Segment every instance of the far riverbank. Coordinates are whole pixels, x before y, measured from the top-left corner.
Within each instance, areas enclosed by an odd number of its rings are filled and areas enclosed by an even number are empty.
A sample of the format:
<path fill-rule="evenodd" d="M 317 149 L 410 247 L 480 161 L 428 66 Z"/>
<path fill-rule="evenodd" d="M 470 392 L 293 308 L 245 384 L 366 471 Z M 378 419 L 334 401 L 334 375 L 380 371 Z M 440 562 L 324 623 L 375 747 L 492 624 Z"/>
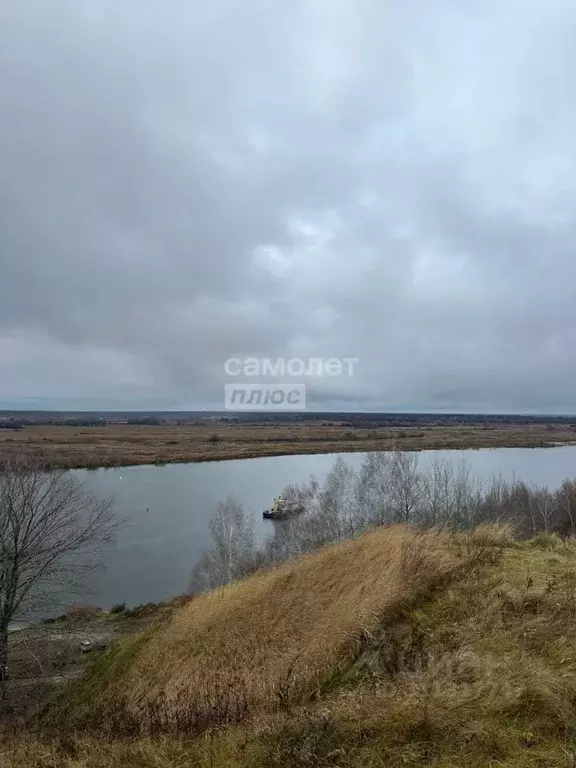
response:
<path fill-rule="evenodd" d="M 69 469 L 131 466 L 138 465 L 206 462 L 294 455 L 349 453 L 394 450 L 418 451 L 429 450 L 460 450 L 494 448 L 543 448 L 576 443 L 576 432 L 572 426 L 565 424 L 537 424 L 469 426 L 365 427 L 336 422 L 319 422 L 264 424 L 230 424 L 220 423 L 182 426 L 155 426 L 111 425 L 102 427 L 28 426 L 18 431 L 0 430 L 0 460 L 15 455 L 42 453 L 53 468 Z"/>

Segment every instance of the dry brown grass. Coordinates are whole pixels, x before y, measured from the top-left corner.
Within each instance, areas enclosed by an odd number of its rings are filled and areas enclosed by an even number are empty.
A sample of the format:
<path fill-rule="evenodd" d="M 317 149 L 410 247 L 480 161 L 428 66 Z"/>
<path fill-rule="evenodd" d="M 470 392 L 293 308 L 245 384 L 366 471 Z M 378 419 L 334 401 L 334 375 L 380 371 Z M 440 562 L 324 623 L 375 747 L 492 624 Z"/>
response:
<path fill-rule="evenodd" d="M 98 616 L 102 613 L 101 609 L 90 604 L 75 603 L 71 606 L 66 613 L 67 619 L 72 622 L 84 622 L 90 619 Z"/>
<path fill-rule="evenodd" d="M 460 426 L 451 427 L 441 426 L 367 429 L 350 427 L 339 422 L 315 423 L 260 425 L 137 426 L 112 425 L 105 427 L 71 427 L 61 426 L 27 427 L 21 431 L 0 430 L 0 458 L 7 458 L 14 454 L 41 451 L 56 466 L 66 468 L 112 466 L 163 463 L 208 461 L 280 455 L 389 450 L 395 448 L 405 450 L 480 448 L 499 447 L 542 447 L 576 441 L 576 433 L 567 426 L 555 425 L 531 425 L 486 427 Z M 214 433 L 218 436 L 218 442 L 210 442 Z"/>
<path fill-rule="evenodd" d="M 259 755 L 260 765 L 299 766 L 310 764 L 358 768 L 362 766 L 461 768 L 496 766 L 510 768 L 568 768 L 576 765 L 576 573 L 573 568 L 576 544 L 568 541 L 551 550 L 547 541 L 504 547 L 500 560 L 491 567 L 470 571 L 392 625 L 382 626 L 370 645 L 319 704 L 291 713 L 260 739 L 266 750 Z M 479 544 L 497 541 L 486 530 L 473 534 Z"/>
<path fill-rule="evenodd" d="M 326 679 L 357 656 L 366 638 L 385 617 L 390 618 L 412 600 L 440 584 L 473 558 L 465 558 L 453 547 L 451 534 L 436 532 L 419 533 L 405 526 L 378 529 L 353 541 L 330 547 L 270 572 L 257 575 L 217 591 L 200 596 L 178 610 L 170 620 L 147 639 L 102 694 L 106 711 L 122 702 L 123 709 L 133 715 L 148 712 L 161 701 L 163 711 L 174 712 L 177 720 L 183 717 L 204 723 L 212 714 L 219 721 L 241 720 L 261 707 L 271 709 L 311 697 L 319 691 Z"/>
<path fill-rule="evenodd" d="M 301 768 L 308 767 L 369 768 L 574 768 L 576 760 L 576 543 L 544 540 L 515 545 L 506 529 L 487 527 L 463 536 L 434 533 L 422 536 L 405 528 L 383 529 L 345 545 L 329 549 L 269 575 L 255 577 L 184 606 L 130 655 L 129 665 L 111 678 L 128 691 L 131 704 L 136 710 L 144 698 L 166 691 L 169 695 L 193 697 L 207 680 L 216 688 L 225 679 L 234 689 L 239 679 L 252 685 L 256 716 L 239 725 L 218 730 L 210 729 L 188 742 L 168 737 L 106 741 L 65 735 L 51 743 L 18 737 L 0 749 L 0 761 L 13 768 L 111 768 L 121 764 L 138 768 L 228 768 Z M 277 681 L 286 680 L 297 650 L 302 695 L 288 696 L 279 707 Z"/>

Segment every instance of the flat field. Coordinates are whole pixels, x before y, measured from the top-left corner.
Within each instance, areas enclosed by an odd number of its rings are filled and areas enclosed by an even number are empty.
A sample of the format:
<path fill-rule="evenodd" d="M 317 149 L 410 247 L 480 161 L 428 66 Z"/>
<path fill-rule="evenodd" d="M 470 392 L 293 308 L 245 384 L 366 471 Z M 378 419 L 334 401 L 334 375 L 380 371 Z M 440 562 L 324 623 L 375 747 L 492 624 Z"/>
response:
<path fill-rule="evenodd" d="M 478 426 L 355 427 L 335 421 L 290 424 L 209 424 L 182 426 L 142 426 L 110 425 L 101 427 L 27 426 L 20 431 L 0 429 L 0 460 L 13 456 L 41 452 L 54 467 L 69 468 L 212 461 L 280 455 L 390 450 L 394 448 L 405 450 L 446 449 L 470 449 L 504 447 L 546 447 L 559 444 L 576 443 L 576 431 L 568 425 L 553 424 Z"/>

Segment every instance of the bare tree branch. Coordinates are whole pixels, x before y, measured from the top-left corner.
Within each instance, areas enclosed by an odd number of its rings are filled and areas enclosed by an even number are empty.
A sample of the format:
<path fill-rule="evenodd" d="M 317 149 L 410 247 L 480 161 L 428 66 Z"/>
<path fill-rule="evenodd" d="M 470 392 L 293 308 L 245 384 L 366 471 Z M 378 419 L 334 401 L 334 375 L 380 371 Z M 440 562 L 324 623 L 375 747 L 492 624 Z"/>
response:
<path fill-rule="evenodd" d="M 111 499 L 100 500 L 90 494 L 72 474 L 60 471 L 52 471 L 38 458 L 17 458 L 0 464 L 0 715 L 3 706 L 8 655 L 8 629 L 11 622 L 35 610 L 52 606 L 62 592 L 75 592 L 88 574 L 100 565 L 104 543 L 111 538 L 118 524 Z"/>

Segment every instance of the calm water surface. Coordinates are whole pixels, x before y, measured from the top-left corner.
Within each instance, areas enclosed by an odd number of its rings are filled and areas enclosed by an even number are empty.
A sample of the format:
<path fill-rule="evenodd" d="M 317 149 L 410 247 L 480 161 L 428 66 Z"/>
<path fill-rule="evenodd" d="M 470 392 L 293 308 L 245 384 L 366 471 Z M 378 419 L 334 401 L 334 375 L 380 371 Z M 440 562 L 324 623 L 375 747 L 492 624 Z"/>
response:
<path fill-rule="evenodd" d="M 96 575 L 85 599 L 104 608 L 123 601 L 131 606 L 150 601 L 160 601 L 185 591 L 190 573 L 203 548 L 209 545 L 208 519 L 215 504 L 230 494 L 242 504 L 245 510 L 257 513 L 258 531 L 261 537 L 272 531 L 272 523 L 262 520 L 260 514 L 287 483 L 307 480 L 311 474 L 323 480 L 336 458 L 334 454 L 288 456 L 198 464 L 128 467 L 115 469 L 79 470 L 73 471 L 92 490 L 101 496 L 114 495 L 119 513 L 127 518 L 107 556 L 106 570 Z M 419 454 L 422 468 L 426 466 L 432 456 L 439 456 L 455 463 L 467 459 L 473 476 L 488 479 L 497 473 L 505 479 L 518 478 L 530 483 L 558 487 L 565 478 L 576 478 L 576 445 L 547 449 L 495 449 L 459 452 L 449 451 L 427 451 Z M 365 454 L 357 453 L 343 456 L 352 466 L 359 467 Z"/>

